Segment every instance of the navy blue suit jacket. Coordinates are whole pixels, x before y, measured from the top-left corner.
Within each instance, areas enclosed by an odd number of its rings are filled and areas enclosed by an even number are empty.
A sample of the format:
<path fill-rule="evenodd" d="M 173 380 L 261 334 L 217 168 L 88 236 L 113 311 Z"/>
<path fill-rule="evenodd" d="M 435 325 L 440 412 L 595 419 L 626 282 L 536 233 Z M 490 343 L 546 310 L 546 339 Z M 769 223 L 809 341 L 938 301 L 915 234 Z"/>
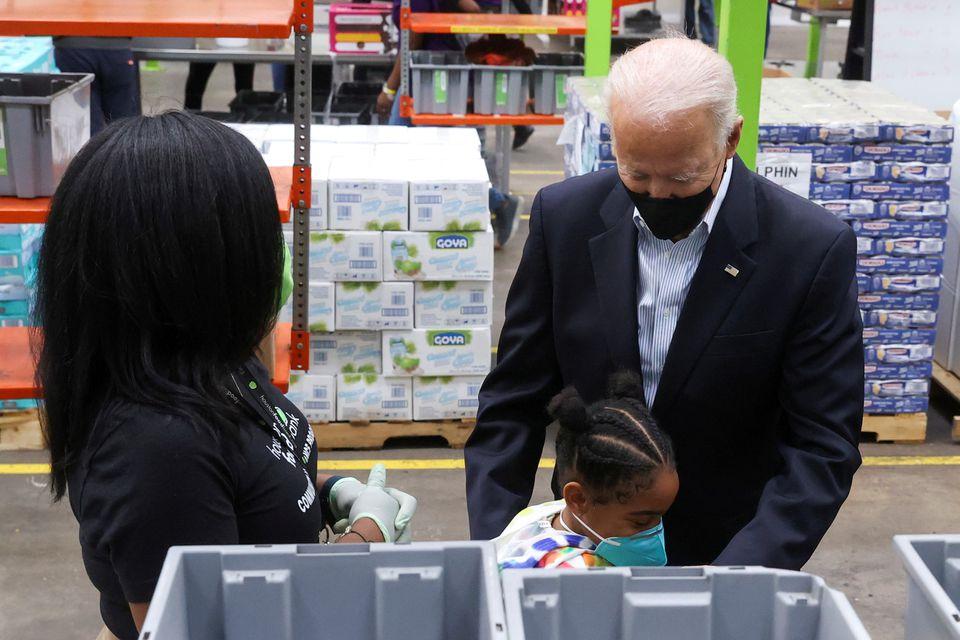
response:
<path fill-rule="evenodd" d="M 861 317 L 857 306 L 856 241 L 853 230 L 820 207 L 754 174 L 736 157 L 729 188 L 693 279 L 666 359 L 652 413 L 674 441 L 680 479 L 679 496 L 664 520 L 668 557 L 671 565 L 742 564 L 798 569 L 808 560 L 847 496 L 860 459 L 858 441 L 862 418 L 864 370 Z M 506 319 L 499 347 L 499 361 L 481 389 L 478 423 L 466 447 L 467 493 L 472 538 L 494 538 L 529 501 L 549 421 L 545 408 L 551 396 L 572 384 L 588 402 L 603 398 L 608 375 L 623 367 L 640 371 L 637 325 L 637 230 L 632 219 L 633 206 L 614 169 L 570 179 L 542 190 L 533 202 L 529 237 L 506 304 Z"/>

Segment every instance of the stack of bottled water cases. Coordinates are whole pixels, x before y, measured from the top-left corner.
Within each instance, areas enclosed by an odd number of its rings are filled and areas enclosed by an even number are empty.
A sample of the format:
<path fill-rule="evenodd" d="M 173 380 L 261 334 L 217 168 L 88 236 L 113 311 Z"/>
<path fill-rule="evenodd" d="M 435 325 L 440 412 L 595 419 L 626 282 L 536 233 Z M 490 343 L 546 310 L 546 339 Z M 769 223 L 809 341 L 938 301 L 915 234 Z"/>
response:
<path fill-rule="evenodd" d="M 490 183 L 476 130 L 364 126 L 313 126 L 311 136 L 312 191 L 310 216 L 308 320 L 311 337 L 309 371 L 292 373 L 288 395 L 311 422 L 440 420 L 476 418 L 479 388 L 491 364 L 493 241 L 488 200 Z M 259 147 L 268 166 L 289 166 L 294 156 L 292 125 L 232 125 Z M 293 253 L 293 230 L 288 226 L 284 231 Z M 292 309 L 288 303 L 280 318 L 290 322 Z"/>
<path fill-rule="evenodd" d="M 21 327 L 31 325 L 30 321 L 39 248 L 44 226 L 37 224 L 0 224 L 0 327 Z M 35 400 L 0 400 L 0 410 L 24 410 L 37 407 Z"/>
<path fill-rule="evenodd" d="M 865 408 L 867 413 L 890 414 L 923 412 L 927 409 L 948 209 L 952 127 L 936 114 L 907 102 L 871 83 L 816 79 L 766 79 L 763 85 L 760 121 L 760 153 L 788 159 L 784 172 L 792 172 L 795 179 L 779 181 L 828 209 L 853 227 L 858 237 L 858 277 L 866 359 Z M 569 78 L 565 125 L 559 143 L 563 145 L 565 174 L 569 177 L 615 166 L 610 125 L 605 109 L 602 78 Z"/>
<path fill-rule="evenodd" d="M 859 301 L 863 318 L 866 368 L 865 412 L 884 414 L 925 412 L 927 408 L 948 212 L 952 127 L 935 113 L 909 103 L 871 83 L 835 80 L 772 79 L 764 82 L 760 118 L 760 152 L 768 154 L 800 154 L 812 161 L 808 196 L 850 224 L 857 234 Z"/>

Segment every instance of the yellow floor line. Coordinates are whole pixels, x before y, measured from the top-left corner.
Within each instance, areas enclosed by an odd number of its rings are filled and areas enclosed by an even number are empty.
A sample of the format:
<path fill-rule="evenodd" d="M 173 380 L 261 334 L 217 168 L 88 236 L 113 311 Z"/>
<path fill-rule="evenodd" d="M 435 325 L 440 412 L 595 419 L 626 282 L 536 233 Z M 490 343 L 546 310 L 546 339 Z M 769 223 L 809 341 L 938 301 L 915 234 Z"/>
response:
<path fill-rule="evenodd" d="M 460 458 L 440 458 L 436 459 L 348 459 L 328 460 L 322 459 L 318 461 L 318 468 L 325 471 L 360 471 L 369 470 L 374 464 L 383 463 L 388 470 L 457 470 L 464 469 L 464 460 Z M 960 466 L 960 456 L 866 456 L 863 460 L 864 466 L 871 467 L 921 466 Z M 0 465 L 0 475 L 42 475 L 49 472 L 49 465 L 42 463 L 14 463 Z M 538 466 L 543 469 L 552 469 L 555 463 L 555 459 L 542 459 Z"/>
<path fill-rule="evenodd" d="M 529 170 L 517 169 L 515 170 L 511 170 L 511 175 L 540 175 L 561 176 L 565 173 L 561 170 Z"/>

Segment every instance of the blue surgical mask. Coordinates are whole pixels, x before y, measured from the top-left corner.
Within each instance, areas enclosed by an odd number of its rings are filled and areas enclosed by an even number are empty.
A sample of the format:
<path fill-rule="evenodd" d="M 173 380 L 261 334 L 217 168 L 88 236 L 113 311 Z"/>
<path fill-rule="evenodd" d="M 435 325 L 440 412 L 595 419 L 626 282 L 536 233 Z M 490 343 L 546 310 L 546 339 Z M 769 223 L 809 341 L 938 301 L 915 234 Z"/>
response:
<path fill-rule="evenodd" d="M 665 546 L 664 530 L 662 522 L 649 530 L 641 531 L 628 537 L 618 537 L 606 538 L 595 531 L 570 509 L 574 518 L 600 541 L 595 551 L 597 555 L 603 558 L 615 566 L 665 566 L 667 561 Z M 560 522 L 567 531 L 575 533 L 564 523 L 562 511 L 560 517 Z"/>

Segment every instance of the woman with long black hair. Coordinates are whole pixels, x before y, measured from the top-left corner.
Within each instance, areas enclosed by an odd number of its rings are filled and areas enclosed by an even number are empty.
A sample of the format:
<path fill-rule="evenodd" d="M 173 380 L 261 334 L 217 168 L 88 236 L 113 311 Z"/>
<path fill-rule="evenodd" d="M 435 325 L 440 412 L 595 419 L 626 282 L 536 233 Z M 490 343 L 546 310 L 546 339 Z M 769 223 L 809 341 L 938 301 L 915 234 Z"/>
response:
<path fill-rule="evenodd" d="M 44 336 L 37 340 L 39 381 L 45 394 L 44 432 L 50 449 L 54 500 L 67 494 L 80 526 L 80 541 L 87 574 L 100 593 L 100 610 L 107 628 L 122 640 L 136 638 L 169 546 L 185 544 L 316 543 L 324 524 L 350 523 L 342 542 L 391 541 L 403 535 L 417 505 L 412 497 L 384 486 L 382 468 L 375 470 L 366 486 L 355 479 L 317 475 L 317 448 L 305 417 L 275 389 L 255 356 L 258 345 L 271 330 L 283 300 L 285 250 L 270 173 L 253 145 L 235 131 L 212 121 L 180 112 L 118 121 L 90 140 L 69 166 L 53 198 L 40 254 L 36 314 Z"/>

